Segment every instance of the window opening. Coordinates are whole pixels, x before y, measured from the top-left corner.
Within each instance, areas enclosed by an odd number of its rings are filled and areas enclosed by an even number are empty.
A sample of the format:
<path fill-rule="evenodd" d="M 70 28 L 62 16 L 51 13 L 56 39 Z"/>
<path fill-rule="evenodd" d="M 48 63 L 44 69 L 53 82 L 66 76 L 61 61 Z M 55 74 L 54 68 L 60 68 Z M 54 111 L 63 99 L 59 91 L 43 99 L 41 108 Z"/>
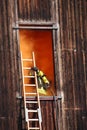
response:
<path fill-rule="evenodd" d="M 41 29 L 40 31 L 40 29 L 34 30 L 21 29 L 19 30 L 20 42 L 20 50 L 22 53 L 23 58 L 30 58 L 32 56 L 32 52 L 34 52 L 35 56 L 36 65 L 39 69 L 43 71 L 47 78 L 50 82 L 50 86 L 46 91 L 46 95 L 44 96 L 53 96 L 51 95 L 55 94 L 55 90 L 54 83 L 55 85 L 54 81 L 55 83 L 54 74 L 54 65 L 53 48 L 53 43 L 52 38 L 53 40 L 52 30 Z M 35 87 L 29 88 L 29 87 L 27 88 L 31 90 L 31 92 L 34 88 Z M 26 80 L 26 83 L 30 81 Z M 30 72 L 26 72 L 24 73 L 28 73 Z M 26 68 L 26 63 L 25 66 Z M 44 94 L 39 94 L 42 95 Z"/>

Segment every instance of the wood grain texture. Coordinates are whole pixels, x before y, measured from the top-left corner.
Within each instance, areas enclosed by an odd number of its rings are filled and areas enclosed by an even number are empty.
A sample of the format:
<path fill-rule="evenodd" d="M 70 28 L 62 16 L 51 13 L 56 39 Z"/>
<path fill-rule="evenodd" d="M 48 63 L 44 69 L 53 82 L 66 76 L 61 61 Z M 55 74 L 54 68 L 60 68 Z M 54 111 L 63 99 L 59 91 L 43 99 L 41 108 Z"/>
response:
<path fill-rule="evenodd" d="M 42 112 L 43 124 L 43 130 L 55 130 L 55 119 L 57 114 L 58 122 L 58 127 L 62 130 L 87 130 L 87 0 L 16 0 L 1 0 L 0 9 L 0 130 L 17 130 L 21 129 L 21 123 L 20 118 L 21 120 L 20 113 L 20 102 L 16 98 L 16 92 L 20 93 L 20 89 L 22 86 L 21 65 L 20 62 L 20 50 L 18 42 L 19 41 L 18 36 L 18 31 L 14 30 L 11 26 L 16 25 L 17 21 L 28 22 L 40 23 L 41 22 L 45 23 L 52 22 L 59 22 L 59 32 L 57 33 L 55 32 L 56 36 L 54 38 L 54 46 L 53 44 L 54 50 L 55 67 L 56 87 L 57 94 L 62 93 L 62 100 L 60 106 L 57 102 L 58 110 L 60 107 L 60 114 L 59 111 L 55 111 L 55 108 L 52 101 L 41 101 Z M 62 55 L 59 55 L 59 51 L 60 53 Z M 61 64 L 58 63 L 61 61 Z M 17 8 L 16 6 L 17 3 Z M 18 18 L 17 16 L 18 13 Z"/>

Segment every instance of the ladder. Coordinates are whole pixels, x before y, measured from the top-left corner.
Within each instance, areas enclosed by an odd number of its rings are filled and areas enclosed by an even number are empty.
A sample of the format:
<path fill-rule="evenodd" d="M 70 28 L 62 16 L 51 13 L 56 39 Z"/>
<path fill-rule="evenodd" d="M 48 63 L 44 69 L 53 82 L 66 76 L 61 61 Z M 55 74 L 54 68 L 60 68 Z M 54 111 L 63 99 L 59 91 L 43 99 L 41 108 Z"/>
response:
<path fill-rule="evenodd" d="M 27 75 L 26 76 L 25 71 L 30 71 L 31 69 L 31 67 L 35 67 L 36 65 L 35 60 L 35 56 L 33 51 L 32 53 L 32 58 L 30 59 L 23 59 L 22 54 L 21 52 L 21 56 L 22 68 L 23 84 L 23 88 L 24 102 L 25 115 L 25 119 L 27 124 L 27 130 L 42 130 L 42 125 L 41 127 L 42 119 L 41 114 L 40 101 L 38 89 L 37 75 L 35 71 L 33 76 L 31 75 Z M 25 83 L 25 80 L 26 78 L 29 79 L 29 80 L 33 78 L 35 82 L 36 83 L 31 84 L 33 83 Z M 26 90 L 27 86 L 28 88 L 30 87 L 34 87 L 35 91 L 36 92 L 31 92 Z M 30 63 L 28 62 L 32 62 L 32 65 L 34 66 L 28 67 L 30 66 L 26 66 L 25 68 L 24 63 Z M 32 100 L 27 97 L 32 97 L 32 95 L 35 96 L 35 100 Z M 34 106 L 34 108 L 31 107 Z"/>

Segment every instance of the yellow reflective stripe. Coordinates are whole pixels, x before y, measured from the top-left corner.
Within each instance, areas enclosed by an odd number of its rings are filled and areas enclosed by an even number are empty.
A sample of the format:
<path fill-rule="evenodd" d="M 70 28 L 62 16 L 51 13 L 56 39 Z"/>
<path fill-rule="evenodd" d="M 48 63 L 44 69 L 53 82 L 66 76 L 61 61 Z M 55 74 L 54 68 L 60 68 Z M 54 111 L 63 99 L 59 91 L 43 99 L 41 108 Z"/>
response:
<path fill-rule="evenodd" d="M 41 77 L 44 83 L 48 83 L 49 85 L 49 82 L 46 77 L 42 71 L 38 71 L 37 74 L 37 76 Z"/>
<path fill-rule="evenodd" d="M 41 77 L 45 74 L 41 71 L 40 71 L 36 74 Z"/>
<path fill-rule="evenodd" d="M 45 76 L 43 77 L 42 78 L 45 83 L 49 83 L 49 82 Z"/>

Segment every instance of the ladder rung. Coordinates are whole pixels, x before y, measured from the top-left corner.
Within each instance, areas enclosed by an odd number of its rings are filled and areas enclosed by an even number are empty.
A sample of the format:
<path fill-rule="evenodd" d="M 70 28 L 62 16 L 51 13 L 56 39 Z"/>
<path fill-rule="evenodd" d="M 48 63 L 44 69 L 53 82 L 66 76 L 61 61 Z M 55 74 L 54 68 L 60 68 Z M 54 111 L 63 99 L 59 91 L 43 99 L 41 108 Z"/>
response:
<path fill-rule="evenodd" d="M 24 78 L 35 78 L 35 76 L 24 76 Z"/>
<path fill-rule="evenodd" d="M 35 113 L 39 111 L 35 110 L 26 110 L 29 112 L 34 112 Z"/>
<path fill-rule="evenodd" d="M 39 103 L 36 101 L 26 101 L 26 103 Z"/>
<path fill-rule="evenodd" d="M 28 121 L 39 121 L 39 119 L 28 119 Z"/>
<path fill-rule="evenodd" d="M 25 93 L 25 95 L 36 95 L 38 93 Z"/>
<path fill-rule="evenodd" d="M 22 59 L 22 61 L 33 61 L 33 59 Z"/>
<path fill-rule="evenodd" d="M 30 67 L 23 67 L 24 70 L 30 70 L 32 68 Z"/>
<path fill-rule="evenodd" d="M 40 130 L 40 128 L 38 127 L 29 127 L 30 130 Z"/>
<path fill-rule="evenodd" d="M 24 84 L 24 86 L 36 86 L 36 84 Z"/>

